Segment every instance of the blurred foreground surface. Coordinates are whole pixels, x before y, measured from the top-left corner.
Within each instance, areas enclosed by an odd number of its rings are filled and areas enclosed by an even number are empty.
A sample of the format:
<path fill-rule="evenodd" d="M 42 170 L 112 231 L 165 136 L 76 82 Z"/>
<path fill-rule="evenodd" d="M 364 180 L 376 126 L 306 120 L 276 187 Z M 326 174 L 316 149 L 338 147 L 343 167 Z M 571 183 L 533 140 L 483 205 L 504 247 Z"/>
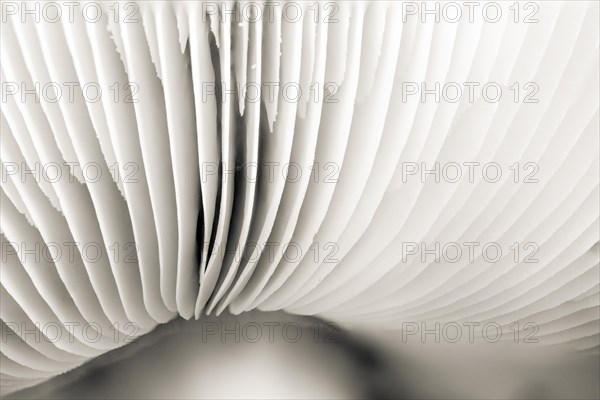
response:
<path fill-rule="evenodd" d="M 598 350 L 583 352 L 535 345 L 490 343 L 486 344 L 403 343 L 398 332 L 351 334 L 337 326 L 313 319 L 277 313 L 252 312 L 241 316 L 206 317 L 200 321 L 174 320 L 124 347 L 108 353 L 79 368 L 34 387 L 13 394 L 6 399 L 122 399 L 283 398 L 362 398 L 385 399 L 417 398 L 532 399 L 600 398 L 600 361 Z"/>

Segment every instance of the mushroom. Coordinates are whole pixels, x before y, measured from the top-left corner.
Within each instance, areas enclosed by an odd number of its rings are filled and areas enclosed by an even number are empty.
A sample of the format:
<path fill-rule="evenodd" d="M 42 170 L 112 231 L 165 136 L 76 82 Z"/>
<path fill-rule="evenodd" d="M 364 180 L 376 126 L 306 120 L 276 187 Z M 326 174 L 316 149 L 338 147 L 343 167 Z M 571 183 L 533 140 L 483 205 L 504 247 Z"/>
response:
<path fill-rule="evenodd" d="M 499 4 L 500 14 L 474 12 L 456 19 L 445 4 L 437 7 L 441 22 L 418 2 L 182 2 L 2 3 L 1 111 L 2 351 L 0 386 L 3 396 L 64 373 L 180 317 L 186 320 L 258 310 L 319 317 L 352 332 L 396 331 L 399 337 L 419 336 L 424 324 L 444 323 L 471 333 L 474 341 L 487 337 L 490 325 L 507 342 L 534 331 L 540 345 L 565 344 L 573 350 L 598 349 L 598 214 L 599 150 L 598 2 L 562 2 Z"/>

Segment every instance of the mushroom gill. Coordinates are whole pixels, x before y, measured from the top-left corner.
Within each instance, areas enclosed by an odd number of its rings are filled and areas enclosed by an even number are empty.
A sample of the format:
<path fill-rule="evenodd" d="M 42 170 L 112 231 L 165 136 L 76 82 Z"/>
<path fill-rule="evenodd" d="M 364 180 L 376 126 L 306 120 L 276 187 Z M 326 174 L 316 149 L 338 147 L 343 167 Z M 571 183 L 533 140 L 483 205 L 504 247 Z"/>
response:
<path fill-rule="evenodd" d="M 64 373 L 175 318 L 198 319 L 207 314 L 240 314 L 254 309 L 316 316 L 351 330 L 388 329 L 406 332 L 424 323 L 475 323 L 474 337 L 482 337 L 486 322 L 504 328 L 501 340 L 512 341 L 514 328 L 524 333 L 533 321 L 540 345 L 564 344 L 579 351 L 599 346 L 599 190 L 599 80 L 598 2 L 540 2 L 536 24 L 517 20 L 509 3 L 500 3 L 503 18 L 493 22 L 483 18 L 435 21 L 411 2 L 244 2 L 152 2 L 112 3 L 40 3 L 3 2 L 1 45 L 2 109 L 1 113 L 2 351 L 0 386 L 4 395 Z M 40 12 L 41 18 L 23 12 L 23 7 Z"/>

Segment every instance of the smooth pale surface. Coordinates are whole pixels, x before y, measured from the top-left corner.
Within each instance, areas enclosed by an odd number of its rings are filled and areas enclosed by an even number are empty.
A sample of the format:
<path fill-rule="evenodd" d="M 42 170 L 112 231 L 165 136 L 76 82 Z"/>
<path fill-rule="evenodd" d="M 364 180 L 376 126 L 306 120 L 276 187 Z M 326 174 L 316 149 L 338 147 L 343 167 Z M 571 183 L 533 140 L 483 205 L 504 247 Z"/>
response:
<path fill-rule="evenodd" d="M 70 399 L 105 398 L 147 398 L 151 399 L 190 398 L 322 399 L 329 398 L 349 399 L 364 398 L 448 399 L 597 398 L 599 394 L 597 352 L 573 353 L 567 349 L 556 348 L 549 350 L 526 344 L 479 343 L 475 344 L 421 343 L 418 335 L 410 337 L 404 344 L 400 332 L 365 332 L 358 334 L 340 331 L 325 340 L 329 333 L 324 322 L 306 318 L 296 318 L 279 313 L 250 312 L 239 316 L 204 317 L 198 321 L 176 320 L 164 325 L 118 352 L 111 352 L 74 371 L 35 387 L 7 397 L 11 399 L 53 398 Z M 302 326 L 302 337 L 293 344 L 296 330 L 288 327 L 287 340 L 282 328 L 286 326 Z M 321 338 L 315 341 L 315 325 L 320 327 Z M 254 343 L 257 332 L 256 326 L 260 327 L 262 338 Z M 269 337 L 269 323 L 274 329 Z M 237 343 L 234 331 L 240 335 Z"/>

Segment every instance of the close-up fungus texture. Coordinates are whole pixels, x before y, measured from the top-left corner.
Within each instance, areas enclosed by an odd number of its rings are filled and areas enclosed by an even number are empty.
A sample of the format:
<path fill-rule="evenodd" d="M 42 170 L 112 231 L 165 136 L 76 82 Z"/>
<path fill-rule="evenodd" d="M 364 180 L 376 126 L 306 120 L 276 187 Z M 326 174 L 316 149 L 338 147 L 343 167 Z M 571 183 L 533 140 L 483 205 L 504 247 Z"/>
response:
<path fill-rule="evenodd" d="M 9 399 L 293 399 L 561 399 L 598 398 L 600 365 L 599 82 L 600 5 L 598 1 L 70 1 L 1 1 L 1 69 L 0 312 L 1 322 L 0 395 Z"/>

